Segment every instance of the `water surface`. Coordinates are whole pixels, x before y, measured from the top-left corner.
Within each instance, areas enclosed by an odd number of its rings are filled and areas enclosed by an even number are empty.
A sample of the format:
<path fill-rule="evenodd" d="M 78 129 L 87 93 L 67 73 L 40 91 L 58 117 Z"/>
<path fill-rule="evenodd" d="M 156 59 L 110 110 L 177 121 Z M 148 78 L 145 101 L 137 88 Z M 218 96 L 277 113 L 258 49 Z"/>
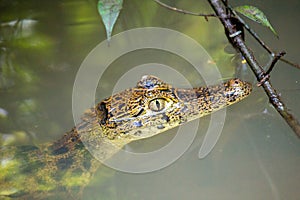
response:
<path fill-rule="evenodd" d="M 83 199 L 149 199 L 295 199 L 300 196 L 298 188 L 300 177 L 298 170 L 300 163 L 300 149 L 299 140 L 278 113 L 268 104 L 268 100 L 261 88 L 255 87 L 252 95 L 241 103 L 228 108 L 225 125 L 220 139 L 210 155 L 203 160 L 198 159 L 198 152 L 211 117 L 202 118 L 197 136 L 191 147 L 180 159 L 170 166 L 159 171 L 143 174 L 131 174 L 119 172 L 105 167 L 101 168 L 92 182 L 84 192 Z M 76 73 L 87 54 L 98 44 L 105 39 L 106 33 L 97 12 L 95 1 L 48 1 L 42 2 L 33 0 L 25 1 L 0 1 L 0 19 L 1 23 L 0 36 L 0 134 L 6 137 L 17 136 L 17 140 L 12 145 L 49 142 L 60 137 L 74 125 L 72 114 L 72 90 Z M 218 20 L 210 19 L 208 23 L 202 18 L 179 14 L 159 7 L 152 1 L 126 0 L 114 30 L 114 34 L 137 27 L 155 26 L 173 29 L 188 35 L 200 43 L 210 54 L 219 66 L 223 77 L 233 76 L 234 70 L 232 57 L 222 52 L 228 45 Z M 250 23 L 267 43 L 277 51 L 285 50 L 287 54 L 286 58 L 299 63 L 299 30 L 298 22 L 300 5 L 298 1 L 269 1 L 231 1 L 235 5 L 247 4 L 255 5 L 265 12 L 279 35 L 279 40 L 266 28 Z M 201 76 L 195 76 L 190 65 L 182 59 L 164 52 L 149 50 L 145 50 L 124 55 L 109 66 L 98 86 L 99 99 L 107 96 L 122 75 L 135 66 L 151 62 L 162 63 L 181 70 L 184 76 L 188 77 L 194 85 L 201 84 Z M 300 71 L 279 61 L 271 76 L 272 83 L 292 112 L 300 119 L 300 110 L 298 106 Z M 130 148 L 139 151 L 158 148 L 169 142 L 177 131 L 170 131 L 167 133 L 144 141 L 131 144 Z M 211 12 L 206 2 L 193 1 L 168 1 L 171 5 L 197 12 Z M 269 58 L 247 35 L 247 40 L 262 62 L 268 63 Z M 174 78 L 172 84 L 177 87 L 185 87 Z M 247 80 L 256 83 L 252 75 L 246 75 Z M 134 86 L 134 81 L 127 87 Z"/>

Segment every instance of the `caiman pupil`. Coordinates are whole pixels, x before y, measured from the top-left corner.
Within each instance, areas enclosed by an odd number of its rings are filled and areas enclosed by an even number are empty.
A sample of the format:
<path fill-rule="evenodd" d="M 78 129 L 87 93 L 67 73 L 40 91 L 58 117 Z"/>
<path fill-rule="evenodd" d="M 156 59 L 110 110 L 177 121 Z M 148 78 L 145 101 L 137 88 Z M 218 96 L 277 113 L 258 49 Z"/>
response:
<path fill-rule="evenodd" d="M 161 98 L 159 98 L 157 99 L 151 100 L 149 104 L 149 107 L 152 111 L 157 112 L 158 112 L 164 109 L 165 108 L 166 100 Z"/>

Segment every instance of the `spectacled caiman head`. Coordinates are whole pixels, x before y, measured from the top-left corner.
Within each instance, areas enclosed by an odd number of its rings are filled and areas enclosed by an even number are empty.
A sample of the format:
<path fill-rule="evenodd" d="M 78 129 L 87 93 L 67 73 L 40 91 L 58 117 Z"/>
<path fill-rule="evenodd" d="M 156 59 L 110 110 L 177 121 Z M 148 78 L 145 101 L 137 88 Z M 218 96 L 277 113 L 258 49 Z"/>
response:
<path fill-rule="evenodd" d="M 130 89 L 125 90 L 101 101 L 96 107 L 96 111 L 99 123 L 103 130 L 103 134 L 108 138 L 112 140 L 126 138 L 130 140 L 136 140 L 149 137 L 178 126 L 183 123 L 209 114 L 215 111 L 237 102 L 251 94 L 252 86 L 248 83 L 239 79 L 232 79 L 222 84 L 212 86 L 189 89 L 177 89 L 157 78 L 157 77 L 147 75 L 142 77 L 135 87 Z"/>

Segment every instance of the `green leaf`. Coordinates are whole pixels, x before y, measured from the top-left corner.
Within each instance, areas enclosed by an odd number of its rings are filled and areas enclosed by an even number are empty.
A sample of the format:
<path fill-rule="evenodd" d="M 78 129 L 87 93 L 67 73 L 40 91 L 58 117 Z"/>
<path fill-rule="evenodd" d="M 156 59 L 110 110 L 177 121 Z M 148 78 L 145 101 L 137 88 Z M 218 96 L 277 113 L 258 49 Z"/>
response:
<path fill-rule="evenodd" d="M 239 6 L 234 8 L 234 10 L 242 14 L 250 19 L 267 27 L 278 37 L 277 33 L 276 32 L 273 28 L 265 15 L 262 11 L 257 8 L 253 6 L 245 5 L 241 6 Z"/>
<path fill-rule="evenodd" d="M 98 11 L 101 17 L 106 29 L 108 43 L 110 41 L 113 28 L 116 21 L 122 8 L 123 0 L 99 0 L 98 3 Z"/>

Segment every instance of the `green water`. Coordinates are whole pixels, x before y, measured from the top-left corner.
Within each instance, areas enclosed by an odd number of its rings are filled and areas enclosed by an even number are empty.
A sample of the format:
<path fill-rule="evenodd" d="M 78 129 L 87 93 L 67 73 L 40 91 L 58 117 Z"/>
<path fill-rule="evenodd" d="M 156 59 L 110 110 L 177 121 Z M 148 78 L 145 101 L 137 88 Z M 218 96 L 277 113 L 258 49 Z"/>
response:
<path fill-rule="evenodd" d="M 144 174 L 133 174 L 120 172 L 104 167 L 100 169 L 89 186 L 84 191 L 82 199 L 156 199 L 297 199 L 300 195 L 298 188 L 300 177 L 298 169 L 300 162 L 300 149 L 299 140 L 280 116 L 269 104 L 264 92 L 259 88 L 255 88 L 253 94 L 244 101 L 231 107 L 227 111 L 225 125 L 218 143 L 206 159 L 198 160 L 198 152 L 207 129 L 210 118 L 206 117 L 200 120 L 200 127 L 197 136 L 189 150 L 176 162 L 161 170 Z M 1 0 L 0 6 L 0 133 L 3 139 L 12 138 L 11 145 L 16 145 L 48 142 L 59 138 L 74 125 L 72 114 L 72 91 L 76 73 L 84 59 L 93 48 L 105 39 L 106 35 L 103 25 L 96 9 L 96 1 L 71 0 L 57 1 L 15 1 Z M 113 34 L 134 28 L 153 26 L 177 30 L 193 38 L 203 46 L 217 63 L 223 76 L 227 78 L 234 74 L 232 58 L 223 53 L 223 49 L 227 47 L 226 39 L 218 21 L 210 18 L 208 23 L 202 18 L 175 13 L 160 7 L 152 1 L 124 0 L 125 4 L 115 27 Z M 277 51 L 286 50 L 286 58 L 299 63 L 299 28 L 298 24 L 300 3 L 296 1 L 269 1 L 231 1 L 233 5 L 250 4 L 258 7 L 265 12 L 279 36 L 279 40 L 266 28 L 250 23 L 267 43 Z M 196 85 L 201 83 L 199 76 L 195 76 L 189 64 L 181 58 L 160 51 L 144 50 L 119 57 L 106 71 L 98 86 L 99 99 L 107 96 L 122 75 L 137 65 L 152 62 L 162 63 L 178 69 Z M 272 83 L 293 113 L 300 118 L 300 109 L 298 102 L 300 95 L 300 71 L 279 61 L 271 76 Z M 169 131 L 168 133 L 148 140 L 131 144 L 130 148 L 137 151 L 156 149 L 166 144 L 173 138 L 176 131 Z M 206 1 L 164 1 L 181 8 L 196 12 L 210 12 Z M 253 40 L 247 38 L 251 47 L 255 51 L 262 62 L 267 63 L 268 58 Z M 172 83 L 176 88 L 184 85 L 174 79 Z M 246 75 L 247 81 L 254 81 L 253 75 Z M 134 82 L 128 84 L 124 88 L 135 86 Z"/>

